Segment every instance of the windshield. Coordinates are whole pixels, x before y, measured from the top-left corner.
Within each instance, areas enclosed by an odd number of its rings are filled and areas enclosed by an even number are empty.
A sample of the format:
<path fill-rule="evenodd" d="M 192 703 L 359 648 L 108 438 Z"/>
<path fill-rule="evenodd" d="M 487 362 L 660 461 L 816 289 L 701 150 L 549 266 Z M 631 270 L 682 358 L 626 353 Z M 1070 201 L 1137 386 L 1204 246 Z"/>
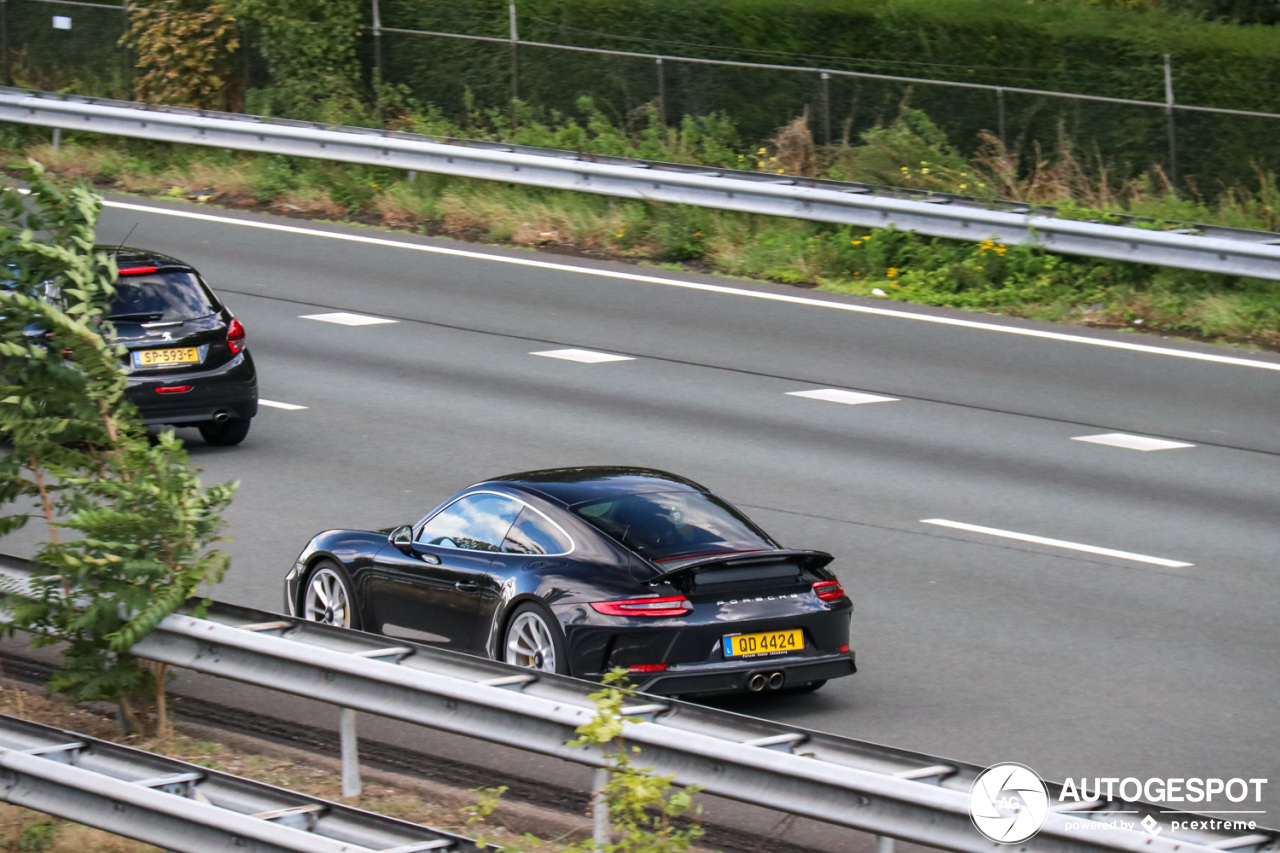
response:
<path fill-rule="evenodd" d="M 767 536 L 733 508 L 713 496 L 703 493 L 681 491 L 620 496 L 581 504 L 572 509 L 576 514 L 620 543 L 651 560 L 662 561 L 697 555 L 776 548 Z"/>
<path fill-rule="evenodd" d="M 115 321 L 160 322 L 174 322 L 196 319 L 216 312 L 217 306 L 212 296 L 196 275 L 190 272 L 162 272 L 150 274 L 121 276 L 115 285 L 116 292 L 107 319 Z"/>

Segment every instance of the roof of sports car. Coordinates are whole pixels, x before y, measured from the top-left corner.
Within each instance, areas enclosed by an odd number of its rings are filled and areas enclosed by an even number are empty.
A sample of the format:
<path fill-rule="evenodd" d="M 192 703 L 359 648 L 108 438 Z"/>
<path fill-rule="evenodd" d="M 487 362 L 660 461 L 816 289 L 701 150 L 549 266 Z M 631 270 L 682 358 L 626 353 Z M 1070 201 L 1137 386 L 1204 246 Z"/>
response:
<path fill-rule="evenodd" d="M 518 486 L 544 495 L 567 505 L 618 495 L 687 490 L 708 491 L 704 487 L 690 480 L 668 472 L 648 468 L 613 466 L 583 466 L 516 473 L 490 479 L 489 483 Z"/>

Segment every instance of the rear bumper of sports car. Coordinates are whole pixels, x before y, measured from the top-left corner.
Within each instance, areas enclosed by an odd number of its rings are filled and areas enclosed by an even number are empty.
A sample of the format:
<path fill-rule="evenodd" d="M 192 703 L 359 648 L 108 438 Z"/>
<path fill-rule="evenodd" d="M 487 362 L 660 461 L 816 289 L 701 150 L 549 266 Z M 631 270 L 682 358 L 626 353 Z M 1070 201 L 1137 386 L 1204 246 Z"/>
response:
<path fill-rule="evenodd" d="M 755 676 L 762 675 L 764 684 L 758 692 L 789 688 L 854 674 L 856 669 L 854 652 L 818 656 L 789 658 L 784 657 L 764 658 L 728 663 L 675 665 L 663 672 L 650 675 L 633 675 L 638 691 L 659 695 L 680 695 L 747 692 L 752 692 L 751 684 Z M 781 683 L 774 677 L 775 673 L 781 675 Z"/>

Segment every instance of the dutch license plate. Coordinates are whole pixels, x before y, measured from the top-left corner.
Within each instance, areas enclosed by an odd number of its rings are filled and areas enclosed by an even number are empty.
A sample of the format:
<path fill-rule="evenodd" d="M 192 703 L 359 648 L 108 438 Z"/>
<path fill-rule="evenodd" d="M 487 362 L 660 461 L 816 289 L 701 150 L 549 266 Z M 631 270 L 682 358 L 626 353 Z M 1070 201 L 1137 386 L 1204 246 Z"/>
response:
<path fill-rule="evenodd" d="M 785 653 L 801 650 L 804 646 L 803 633 L 801 629 L 790 629 L 788 630 L 724 636 L 723 641 L 724 654 L 726 658 Z"/>
<path fill-rule="evenodd" d="M 137 350 L 132 353 L 134 367 L 149 367 L 176 364 L 199 363 L 199 356 L 196 348 L 192 347 L 181 348 Z"/>

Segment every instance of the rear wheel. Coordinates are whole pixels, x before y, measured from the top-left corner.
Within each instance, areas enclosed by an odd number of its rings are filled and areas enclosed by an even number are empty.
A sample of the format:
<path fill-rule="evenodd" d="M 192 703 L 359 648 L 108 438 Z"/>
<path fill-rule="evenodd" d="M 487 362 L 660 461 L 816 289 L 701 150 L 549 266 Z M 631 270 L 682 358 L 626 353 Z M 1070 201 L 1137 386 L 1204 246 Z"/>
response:
<path fill-rule="evenodd" d="M 236 419 L 218 423 L 214 422 L 199 425 L 199 430 L 206 443 L 213 446 L 228 446 L 237 445 L 245 439 L 250 427 L 250 419 Z"/>
<path fill-rule="evenodd" d="M 317 564 L 308 577 L 302 596 L 302 615 L 306 620 L 348 628 L 358 627 L 355 604 L 345 572 L 336 563 L 326 560 Z"/>
<path fill-rule="evenodd" d="M 545 607 L 533 602 L 526 602 L 517 606 L 508 623 L 503 640 L 503 659 L 506 663 L 545 672 L 568 674 L 569 670 L 563 635 L 555 618 Z"/>

